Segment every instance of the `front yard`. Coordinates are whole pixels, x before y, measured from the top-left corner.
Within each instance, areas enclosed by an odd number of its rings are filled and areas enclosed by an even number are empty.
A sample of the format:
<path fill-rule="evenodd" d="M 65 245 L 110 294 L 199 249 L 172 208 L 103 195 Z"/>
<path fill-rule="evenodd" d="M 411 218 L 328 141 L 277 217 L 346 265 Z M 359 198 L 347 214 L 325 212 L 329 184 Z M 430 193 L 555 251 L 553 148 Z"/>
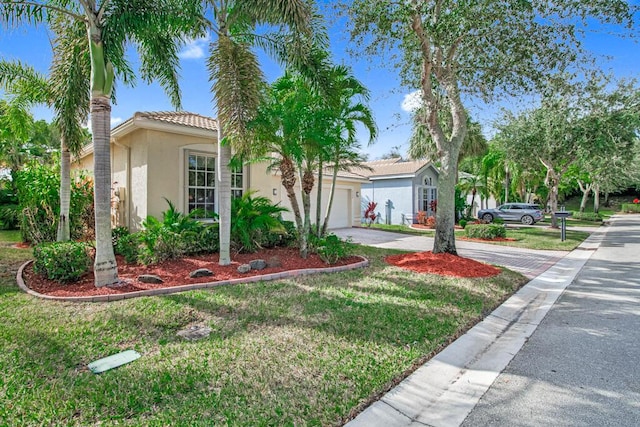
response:
<path fill-rule="evenodd" d="M 356 252 L 370 259 L 370 268 L 337 274 L 309 276 L 290 280 L 231 286 L 159 297 L 149 297 L 110 303 L 58 303 L 37 299 L 18 291 L 14 275 L 19 264 L 31 256 L 30 250 L 7 247 L 14 237 L 0 232 L 0 398 L 0 425 L 340 425 L 349 416 L 488 313 L 527 280 L 509 270 L 489 279 L 460 279 L 414 273 L 387 265 L 382 258 L 397 251 L 360 247 Z M 99 375 L 91 374 L 85 366 L 93 360 L 131 348 L 143 355 L 137 361 Z M 176 331 L 192 325 L 206 325 L 214 330 L 207 339 L 191 342 L 176 336 Z"/>

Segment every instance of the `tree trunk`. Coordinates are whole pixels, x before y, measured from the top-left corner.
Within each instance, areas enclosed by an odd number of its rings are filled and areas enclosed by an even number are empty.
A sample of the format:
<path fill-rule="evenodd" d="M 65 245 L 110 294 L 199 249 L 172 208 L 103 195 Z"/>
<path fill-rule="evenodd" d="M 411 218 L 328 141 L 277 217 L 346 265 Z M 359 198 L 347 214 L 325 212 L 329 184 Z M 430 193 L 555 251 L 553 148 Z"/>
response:
<path fill-rule="evenodd" d="M 94 267 L 95 287 L 101 287 L 118 282 L 117 265 L 113 249 L 111 229 L 111 173 L 110 150 L 110 116 L 111 110 L 110 99 L 106 96 L 97 96 L 93 95 L 91 101 L 90 112 L 94 149 L 94 195 L 95 217 L 96 249 Z"/>
<path fill-rule="evenodd" d="M 551 228 L 558 228 L 558 222 L 555 213 L 558 209 L 558 182 L 557 178 L 553 172 L 549 171 L 551 175 L 549 181 L 549 200 L 550 208 L 552 213 L 551 218 Z"/>
<path fill-rule="evenodd" d="M 332 208 L 337 178 L 338 168 L 338 161 L 335 161 L 334 167 L 328 202 L 325 216 L 321 234 L 323 236 L 326 234 L 328 226 L 330 215 Z"/>
<path fill-rule="evenodd" d="M 310 233 L 311 225 L 310 203 L 311 199 L 310 195 L 312 191 L 314 184 L 313 172 L 309 170 L 305 170 L 301 178 L 302 196 L 304 219 L 302 234 L 307 235 Z M 308 254 L 308 249 L 306 246 L 304 249 L 300 248 L 300 254 L 302 258 L 307 258 Z"/>
<path fill-rule="evenodd" d="M 61 242 L 70 240 L 70 227 L 69 220 L 71 188 L 70 167 L 70 153 L 65 140 L 64 137 L 61 137 L 60 173 L 60 212 L 58 220 L 57 237 L 56 241 Z"/>
<path fill-rule="evenodd" d="M 467 216 L 468 217 L 472 217 L 472 213 L 474 217 L 475 216 L 475 212 L 473 212 L 474 205 L 475 201 L 476 191 L 477 193 L 475 186 L 472 190 L 472 197 L 470 205 L 468 209 Z"/>
<path fill-rule="evenodd" d="M 609 195 L 610 195 L 609 191 L 605 191 L 604 194 L 604 205 L 605 207 L 609 207 L 610 206 Z"/>
<path fill-rule="evenodd" d="M 457 172 L 457 165 L 458 153 L 451 150 L 441 155 L 441 167 L 440 174 L 438 178 L 438 193 L 437 198 L 438 204 L 436 214 L 436 229 L 433 249 L 432 253 L 448 253 L 457 255 L 455 240 L 455 187 Z"/>
<path fill-rule="evenodd" d="M 219 225 L 219 265 L 223 266 L 231 264 L 230 251 L 231 217 L 231 172 L 229 166 L 231 158 L 231 145 L 224 142 L 223 124 L 219 122 L 218 132 L 217 180 Z"/>
<path fill-rule="evenodd" d="M 591 183 L 584 185 L 579 179 L 578 181 L 579 187 L 582 193 L 583 193 L 582 196 L 580 205 L 579 210 L 580 212 L 584 212 L 589 195 L 590 192 L 592 188 L 592 184 Z"/>
<path fill-rule="evenodd" d="M 319 159 L 318 176 L 318 185 L 316 201 L 316 217 L 315 234 L 319 237 L 324 234 L 324 228 L 321 223 L 321 217 L 322 195 L 323 168 L 323 163 L 322 158 Z"/>
<path fill-rule="evenodd" d="M 599 213 L 599 209 L 600 201 L 599 203 L 600 196 L 599 185 L 595 185 L 593 186 L 594 200 L 594 213 Z"/>
<path fill-rule="evenodd" d="M 285 189 L 293 211 L 298 233 L 298 242 L 301 256 L 306 257 L 308 252 L 308 236 L 303 231 L 304 227 L 299 205 L 295 190 L 296 177 L 295 168 L 290 158 L 283 157 L 280 164 L 281 180 L 282 184 Z"/>

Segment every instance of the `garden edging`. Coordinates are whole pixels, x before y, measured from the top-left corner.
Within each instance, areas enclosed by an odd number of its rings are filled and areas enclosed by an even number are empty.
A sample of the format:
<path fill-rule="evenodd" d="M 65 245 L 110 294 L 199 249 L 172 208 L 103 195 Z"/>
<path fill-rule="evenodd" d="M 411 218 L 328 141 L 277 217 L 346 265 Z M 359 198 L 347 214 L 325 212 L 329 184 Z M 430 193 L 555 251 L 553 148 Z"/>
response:
<path fill-rule="evenodd" d="M 226 285 L 230 285 L 242 283 L 250 283 L 264 281 L 270 281 L 313 274 L 328 273 L 334 273 L 367 267 L 369 264 L 369 260 L 361 256 L 356 256 L 362 259 L 362 261 L 342 266 L 316 268 L 300 269 L 247 277 L 211 282 L 183 285 L 118 294 L 91 296 L 61 297 L 42 294 L 32 290 L 25 283 L 23 277 L 23 271 L 34 260 L 30 260 L 21 265 L 17 273 L 16 280 L 20 289 L 26 293 L 39 298 L 47 300 L 75 302 L 108 302 L 145 296 L 165 295 L 199 289 L 210 288 Z"/>

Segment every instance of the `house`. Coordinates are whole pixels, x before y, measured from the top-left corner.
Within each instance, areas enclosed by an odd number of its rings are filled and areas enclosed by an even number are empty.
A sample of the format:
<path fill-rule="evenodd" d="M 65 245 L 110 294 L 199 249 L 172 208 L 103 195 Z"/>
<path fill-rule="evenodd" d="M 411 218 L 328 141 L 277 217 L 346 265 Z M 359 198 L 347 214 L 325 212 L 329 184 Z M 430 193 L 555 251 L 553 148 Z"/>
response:
<path fill-rule="evenodd" d="M 362 170 L 358 172 L 369 179 L 368 183 L 362 183 L 362 211 L 364 212 L 369 202 L 377 203 L 376 211 L 378 215 L 378 222 L 388 224 L 410 224 L 415 222 L 417 212 L 422 211 L 426 212 L 427 216 L 433 216 L 438 196 L 437 187 L 439 171 L 429 160 L 404 160 L 400 158 L 392 158 L 364 163 L 373 170 L 369 171 Z M 475 196 L 473 204 L 472 215 L 474 215 L 481 201 L 479 195 Z M 495 206 L 497 202 L 492 198 L 486 203 Z M 472 197 L 470 193 L 467 197 L 467 203 L 471 205 Z M 461 177 L 469 175 L 463 172 L 459 172 Z"/>
<path fill-rule="evenodd" d="M 373 171 L 361 171 L 370 181 L 362 185 L 362 209 L 364 210 L 369 202 L 376 202 L 379 215 L 379 222 L 390 224 L 412 224 L 415 214 L 419 211 L 425 211 L 429 217 L 434 214 L 432 202 L 437 201 L 437 183 L 439 172 L 429 160 L 416 160 L 406 161 L 400 158 L 386 159 L 364 163 Z"/>
<path fill-rule="evenodd" d="M 140 229 L 143 220 L 150 215 L 160 218 L 168 206 L 164 198 L 170 200 L 183 214 L 200 207 L 208 212 L 216 212 L 219 205 L 216 185 L 217 121 L 212 118 L 186 112 L 139 112 L 111 130 L 112 205 L 112 221 L 115 226 L 125 226 L 132 230 Z M 232 192 L 235 197 L 251 190 L 290 210 L 290 203 L 277 173 L 267 172 L 267 163 L 252 163 L 232 172 Z M 360 223 L 360 199 L 361 185 L 367 179 L 353 174 L 339 173 L 330 220 L 329 228 L 349 227 Z M 88 145 L 82 152 L 73 168 L 89 171 L 93 170 L 93 145 Z M 326 207 L 332 176 L 326 175 L 323 179 L 323 191 L 322 210 Z M 316 197 L 315 192 L 312 196 L 312 212 L 315 212 Z M 293 214 L 288 212 L 282 216 L 288 220 L 293 220 Z"/>

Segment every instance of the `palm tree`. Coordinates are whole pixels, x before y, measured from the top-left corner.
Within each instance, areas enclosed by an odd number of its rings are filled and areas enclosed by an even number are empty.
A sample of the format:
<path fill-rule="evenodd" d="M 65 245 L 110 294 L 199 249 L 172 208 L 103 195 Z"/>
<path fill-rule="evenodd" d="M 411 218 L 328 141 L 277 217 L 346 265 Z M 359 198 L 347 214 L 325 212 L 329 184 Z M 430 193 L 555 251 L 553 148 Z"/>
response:
<path fill-rule="evenodd" d="M 367 88 L 351 74 L 347 67 L 337 66 L 332 69 L 330 75 L 331 83 L 329 93 L 329 110 L 333 118 L 332 127 L 329 131 L 330 141 L 328 148 L 329 159 L 332 163 L 333 172 L 329 199 L 320 235 L 326 234 L 333 202 L 338 171 L 348 171 L 357 167 L 362 169 L 364 160 L 361 155 L 357 152 L 356 129 L 357 124 L 362 124 L 370 135 L 369 144 L 377 137 L 377 130 L 371 109 L 362 101 L 368 100 L 369 92 Z M 321 204 L 318 200 L 318 210 Z"/>
<path fill-rule="evenodd" d="M 157 80 L 168 94 L 173 104 L 178 108 L 180 104 L 177 69 L 179 40 L 187 37 L 201 35 L 204 23 L 200 2 L 192 0 L 140 0 L 133 5 L 127 0 L 80 0 L 76 2 L 34 1 L 5 1 L 0 4 L 0 15 L 6 22 L 16 25 L 27 23 L 37 24 L 54 22 L 58 19 L 66 19 L 83 25 L 85 31 L 82 39 L 74 40 L 79 44 L 84 42 L 89 52 L 91 74 L 90 85 L 90 109 L 91 127 L 94 151 L 94 189 L 96 233 L 96 250 L 94 268 L 94 279 L 97 287 L 118 283 L 117 267 L 111 240 L 110 201 L 111 167 L 110 162 L 110 123 L 111 103 L 116 75 L 126 82 L 135 82 L 135 75 L 125 55 L 127 45 L 132 42 L 136 45 L 141 61 L 140 73 L 145 81 Z"/>
<path fill-rule="evenodd" d="M 276 59 L 311 72 L 314 67 L 309 61 L 310 46 L 326 44 L 326 35 L 316 27 L 319 22 L 309 4 L 303 0 L 211 0 L 206 3 L 211 6 L 214 18 L 212 25 L 216 40 L 212 43 L 208 62 L 218 116 L 218 151 L 217 182 L 220 228 L 220 265 L 230 264 L 231 186 L 229 164 L 233 147 L 239 153 L 250 152 L 251 141 L 247 133 L 247 124 L 257 113 L 265 80 L 253 47 L 261 48 Z M 258 33 L 257 27 L 279 28 L 279 31 Z"/>
<path fill-rule="evenodd" d="M 60 206 L 57 233 L 57 241 L 65 241 L 70 239 L 69 217 L 71 193 L 71 181 L 70 160 L 71 154 L 77 155 L 87 140 L 86 132 L 82 126 L 88 116 L 89 102 L 89 86 L 90 64 L 87 57 L 82 58 L 82 54 L 87 55 L 86 43 L 75 41 L 84 41 L 83 37 L 84 27 L 73 21 L 64 22 L 64 16 L 52 23 L 56 33 L 53 48 L 54 52 L 50 78 L 46 78 L 27 65 L 17 62 L 0 61 L 0 86 L 14 94 L 16 98 L 30 104 L 43 103 L 54 108 L 56 117 L 54 121 L 60 132 Z"/>

